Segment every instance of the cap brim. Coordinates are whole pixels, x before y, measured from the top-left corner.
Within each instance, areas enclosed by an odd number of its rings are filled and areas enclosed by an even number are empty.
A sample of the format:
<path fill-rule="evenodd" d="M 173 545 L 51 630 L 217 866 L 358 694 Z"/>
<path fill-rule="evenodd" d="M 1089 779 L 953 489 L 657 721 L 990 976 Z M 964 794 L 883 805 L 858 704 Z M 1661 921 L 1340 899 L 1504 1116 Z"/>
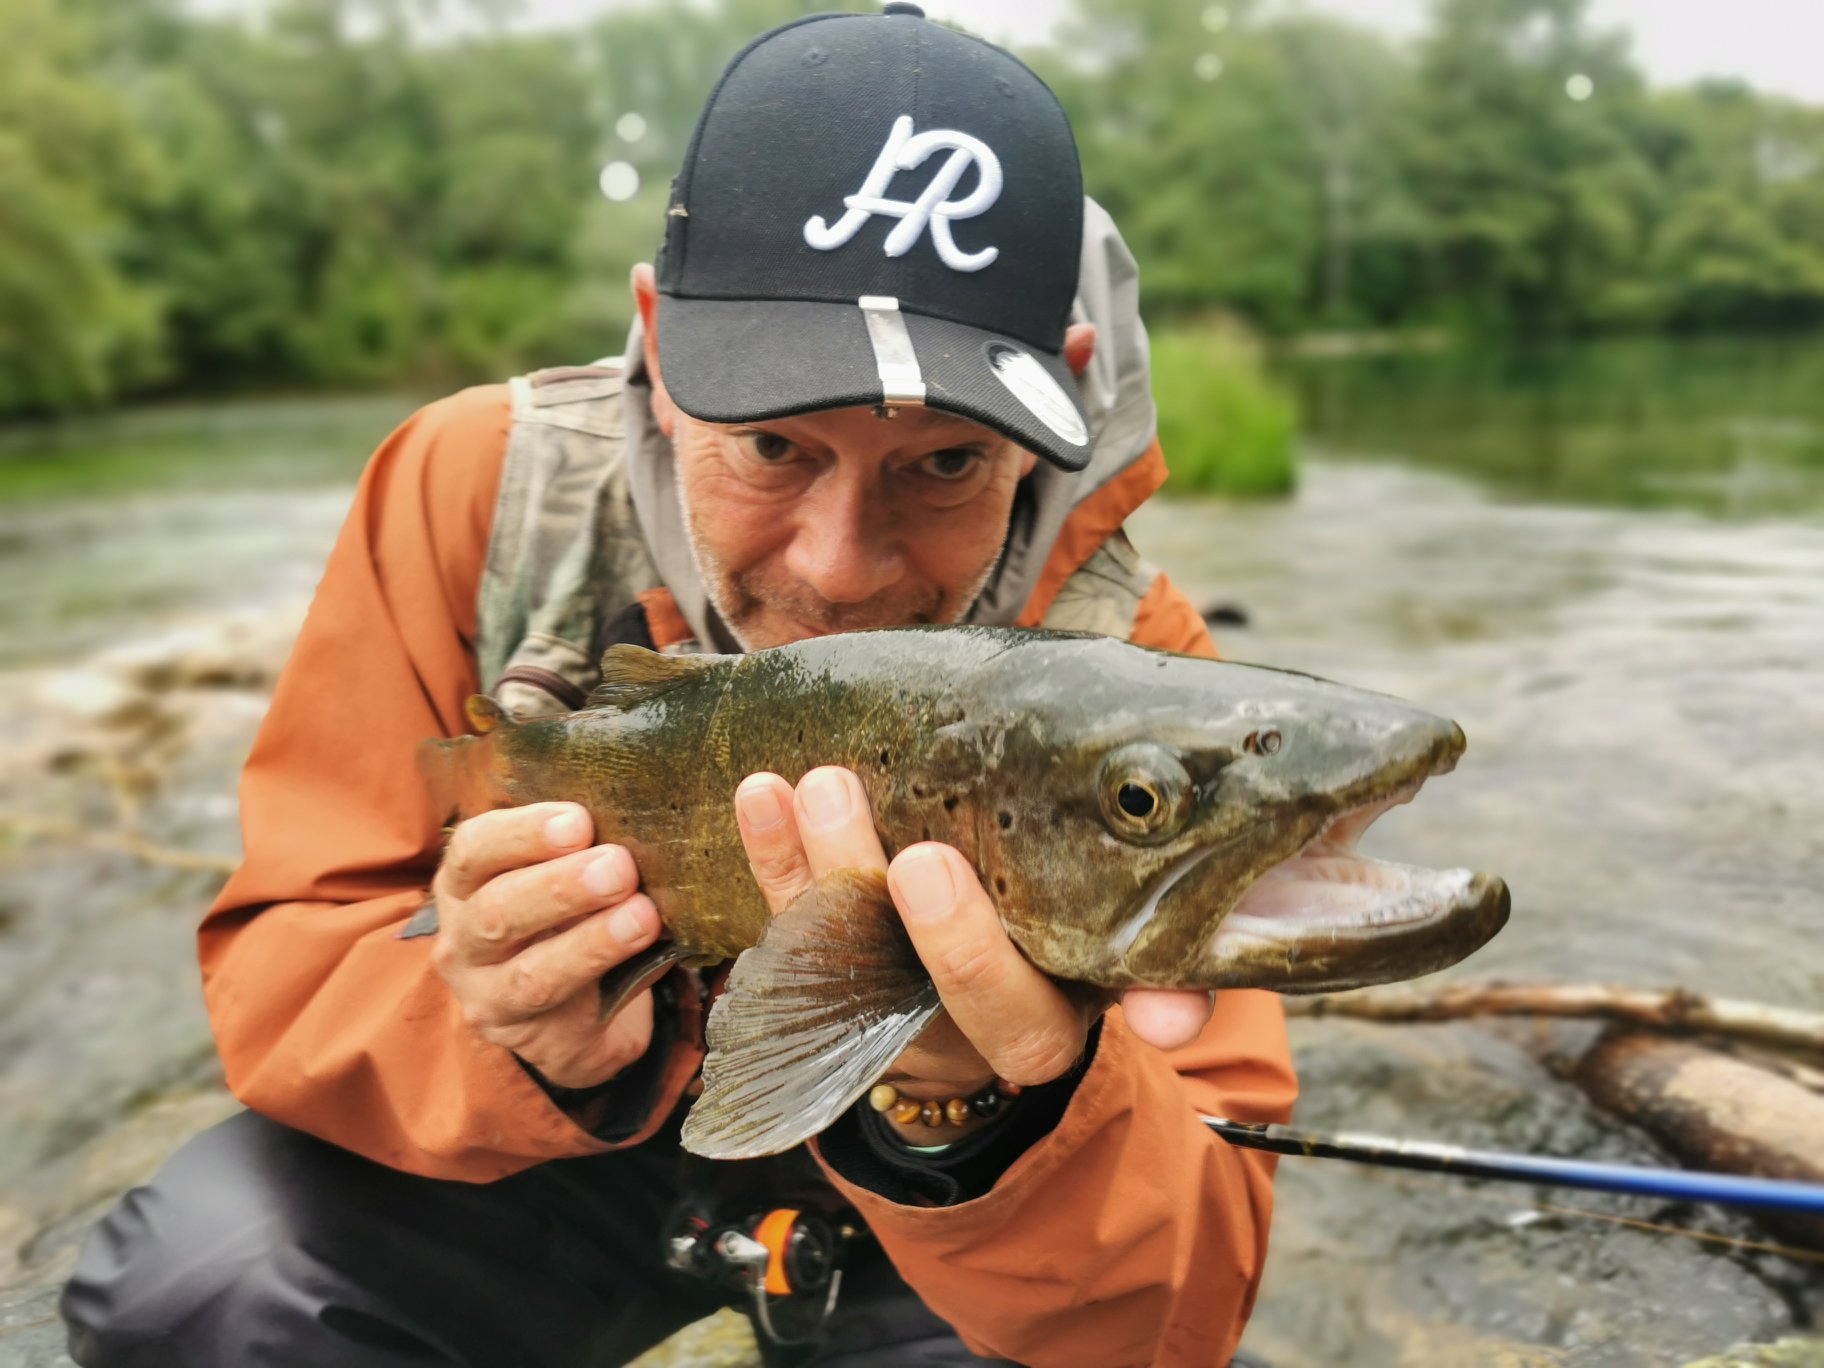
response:
<path fill-rule="evenodd" d="M 882 404 L 885 393 L 867 323 L 860 305 L 827 302 L 688 299 L 661 294 L 657 332 L 660 368 L 667 393 L 683 412 L 706 423 L 758 422 L 823 409 Z M 1064 359 L 1005 336 L 942 319 L 900 312 L 917 359 L 927 405 L 986 425 L 1066 471 L 1082 470 L 1092 457 L 1093 441 L 1079 388 Z"/>

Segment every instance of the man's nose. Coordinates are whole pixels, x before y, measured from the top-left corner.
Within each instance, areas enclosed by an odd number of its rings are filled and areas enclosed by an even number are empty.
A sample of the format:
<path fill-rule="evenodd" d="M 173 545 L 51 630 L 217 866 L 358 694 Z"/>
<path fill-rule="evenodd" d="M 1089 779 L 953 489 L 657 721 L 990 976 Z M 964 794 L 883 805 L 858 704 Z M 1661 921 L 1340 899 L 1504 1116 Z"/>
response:
<path fill-rule="evenodd" d="M 906 560 L 895 533 L 893 516 L 867 482 L 839 469 L 820 480 L 806 496 L 797 513 L 795 532 L 784 557 L 787 570 L 829 603 L 861 603 L 897 583 L 906 573 Z"/>

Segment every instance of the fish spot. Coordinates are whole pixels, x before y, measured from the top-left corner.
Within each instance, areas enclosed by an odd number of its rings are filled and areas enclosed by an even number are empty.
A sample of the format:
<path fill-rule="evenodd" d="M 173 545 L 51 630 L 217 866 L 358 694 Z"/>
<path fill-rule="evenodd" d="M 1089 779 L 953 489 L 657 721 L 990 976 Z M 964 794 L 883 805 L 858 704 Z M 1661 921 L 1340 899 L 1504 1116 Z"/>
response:
<path fill-rule="evenodd" d="M 1005 830 L 1010 828 L 1013 823 L 1013 818 L 1011 812 L 1003 811 L 998 814 L 998 822 L 1001 829 Z"/>
<path fill-rule="evenodd" d="M 884 768 L 890 765 L 890 752 L 884 749 L 880 753 L 879 757 L 880 763 Z"/>
<path fill-rule="evenodd" d="M 959 800 L 956 795 L 952 794 L 946 796 L 943 801 L 943 805 L 946 812 L 953 812 L 958 804 Z"/>
<path fill-rule="evenodd" d="M 1008 891 L 1008 881 L 1004 875 L 996 875 L 994 881 L 996 893 L 1004 896 Z"/>

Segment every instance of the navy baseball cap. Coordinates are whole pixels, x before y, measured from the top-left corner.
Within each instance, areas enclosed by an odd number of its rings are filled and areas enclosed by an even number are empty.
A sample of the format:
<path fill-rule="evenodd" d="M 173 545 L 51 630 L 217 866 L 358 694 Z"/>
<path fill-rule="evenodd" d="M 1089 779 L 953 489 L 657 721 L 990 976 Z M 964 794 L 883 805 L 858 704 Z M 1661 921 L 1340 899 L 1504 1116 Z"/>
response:
<path fill-rule="evenodd" d="M 882 13 L 810 16 L 761 35 L 734 58 L 706 103 L 673 189 L 657 268 L 659 364 L 667 390 L 684 413 L 711 423 L 751 422 L 837 406 L 934 407 L 983 423 L 1068 471 L 1085 467 L 1093 449 L 1084 404 L 1061 351 L 1079 275 L 1083 198 L 1076 146 L 1065 114 L 1050 89 L 1016 58 L 992 45 L 928 21 L 914 4 L 892 3 Z"/>

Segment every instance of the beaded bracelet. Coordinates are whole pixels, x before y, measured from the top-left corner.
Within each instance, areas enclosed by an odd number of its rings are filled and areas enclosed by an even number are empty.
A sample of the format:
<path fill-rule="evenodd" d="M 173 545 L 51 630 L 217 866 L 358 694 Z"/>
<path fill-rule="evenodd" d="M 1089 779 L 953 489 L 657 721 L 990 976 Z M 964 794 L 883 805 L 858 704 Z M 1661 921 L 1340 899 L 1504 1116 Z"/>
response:
<path fill-rule="evenodd" d="M 946 1100 L 902 1097 L 893 1085 L 877 1084 L 868 1095 L 869 1104 L 876 1112 L 888 1115 L 896 1124 L 907 1125 L 918 1122 L 929 1128 L 937 1128 L 947 1124 L 960 1127 L 973 1117 L 986 1120 L 996 1115 L 1005 1101 L 1019 1095 L 1021 1087 L 996 1078 L 973 1095 L 952 1097 Z"/>

